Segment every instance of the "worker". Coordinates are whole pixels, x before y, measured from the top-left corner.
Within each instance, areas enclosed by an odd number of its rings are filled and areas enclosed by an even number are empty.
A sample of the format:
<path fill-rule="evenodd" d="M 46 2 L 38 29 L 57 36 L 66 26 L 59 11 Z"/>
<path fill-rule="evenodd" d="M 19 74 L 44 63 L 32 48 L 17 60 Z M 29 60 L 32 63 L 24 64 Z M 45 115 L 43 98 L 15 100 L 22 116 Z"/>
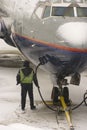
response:
<path fill-rule="evenodd" d="M 26 99 L 27 93 L 28 91 L 28 95 L 30 100 L 30 106 L 31 110 L 37 109 L 36 108 L 36 106 L 34 104 L 33 89 L 33 80 L 35 84 L 38 88 L 38 82 L 35 74 L 33 70 L 30 66 L 30 62 L 28 61 L 24 61 L 23 67 L 19 69 L 19 70 L 16 77 L 17 82 L 17 86 L 19 83 L 21 86 L 21 107 L 22 111 L 25 111 Z"/>

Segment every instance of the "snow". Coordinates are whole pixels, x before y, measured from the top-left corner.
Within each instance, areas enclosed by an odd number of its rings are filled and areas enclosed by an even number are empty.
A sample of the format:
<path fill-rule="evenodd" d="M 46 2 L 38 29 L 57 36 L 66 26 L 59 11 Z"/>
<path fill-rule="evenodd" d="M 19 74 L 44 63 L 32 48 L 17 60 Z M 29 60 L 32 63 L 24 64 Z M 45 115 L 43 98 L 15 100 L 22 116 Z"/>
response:
<path fill-rule="evenodd" d="M 1 130 L 18 130 L 18 128 L 22 130 L 26 130 L 24 129 L 30 130 L 34 130 L 34 127 L 30 126 L 27 126 L 23 124 L 12 124 L 8 126 L 5 126 L 1 125 Z M 35 130 L 42 130 L 39 128 L 35 128 Z"/>
<path fill-rule="evenodd" d="M 66 23 L 60 26 L 57 31 L 56 35 L 59 36 L 64 39 L 64 41 L 68 42 L 70 44 L 75 47 L 81 46 L 85 44 L 87 41 L 87 35 L 86 37 L 87 31 L 87 23 L 83 22 L 82 23 L 80 22 L 68 22 L 70 23 Z"/>
<path fill-rule="evenodd" d="M 58 115 L 58 114 L 50 110 L 42 103 L 40 103 L 41 99 L 38 92 L 38 91 L 34 84 L 34 94 L 35 104 L 37 108 L 35 111 L 30 110 L 29 101 L 28 96 L 27 99 L 26 110 L 24 114 L 22 112 L 21 114 L 20 105 L 20 85 L 17 86 L 16 83 L 16 75 L 19 69 L 20 68 L 12 68 L 0 67 L 0 130 L 26 130 L 24 129 L 29 130 L 69 130 L 69 128 L 64 114 L 62 114 Z M 75 130 L 86 130 L 87 128 L 87 108 L 84 104 L 79 108 L 77 109 L 72 112 L 72 119 Z M 87 81 L 87 74 L 82 74 L 82 76 L 80 86 L 69 85 L 70 95 L 70 99 L 72 100 L 73 104 L 79 104 L 83 99 L 83 95 L 85 92 L 87 88 L 86 89 Z M 39 69 L 38 75 L 40 86 L 41 91 L 43 96 L 45 100 L 50 100 L 52 88 L 52 84 L 50 80 L 49 76 L 47 73 L 40 70 Z M 0 50 L 8 49 L 9 51 L 10 46 L 6 45 L 1 39 L 0 46 Z M 13 48 L 12 46 L 11 50 Z M 58 124 L 57 122 L 58 119 Z"/>
<path fill-rule="evenodd" d="M 11 46 L 10 46 L 3 41 L 5 40 L 0 39 L 0 50 L 14 50 L 12 49 L 16 50 L 16 48 Z"/>
<path fill-rule="evenodd" d="M 23 130 L 27 129 L 26 130 L 30 129 L 33 130 L 69 130 L 69 128 L 64 114 L 61 114 L 59 115 L 53 111 L 49 110 L 42 102 L 41 104 L 41 99 L 38 92 L 38 91 L 34 84 L 34 94 L 35 104 L 37 108 L 35 111 L 30 110 L 29 101 L 28 96 L 27 99 L 26 110 L 24 114 L 22 112 L 21 114 L 20 105 L 20 85 L 17 86 L 16 83 L 16 75 L 19 69 L 20 68 L 12 68 L 0 67 L 0 130 L 19 130 L 19 129 Z M 83 72 L 82 76 L 80 86 L 69 85 L 70 95 L 70 99 L 72 100 L 73 104 L 79 104 L 83 99 L 83 95 L 85 92 L 87 88 L 86 89 L 87 79 L 87 74 Z M 87 118 L 87 114 L 86 116 L 87 111 L 87 107 L 83 104 L 80 108 L 73 111 L 72 114 L 72 119 L 75 130 L 86 130 L 87 128 L 87 122 L 86 124 Z M 38 73 L 38 78 L 40 86 L 40 89 L 45 100 L 50 100 L 52 88 L 52 83 L 51 83 L 49 75 L 41 70 L 39 70 Z M 8 45 L 6 45 L 1 39 L 0 46 L 0 50 L 9 49 Z M 58 119 L 58 124 L 57 122 Z"/>
<path fill-rule="evenodd" d="M 34 94 L 35 104 L 37 108 L 35 111 L 30 110 L 29 101 L 28 97 L 27 96 L 26 112 L 23 114 L 20 109 L 20 85 L 16 86 L 16 78 L 15 78 L 19 68 L 8 68 L 0 67 L 0 130 L 19 130 L 19 129 L 23 130 L 27 129 L 43 130 L 68 130 L 68 125 L 64 114 L 61 114 L 61 115 L 57 117 L 59 122 L 59 124 L 57 124 L 56 113 L 50 110 L 43 104 L 36 101 L 41 101 L 41 100 L 36 87 L 34 85 Z M 87 128 L 87 122 L 86 124 L 87 117 L 86 112 L 87 114 L 87 108 L 84 104 L 78 109 L 73 111 L 72 116 L 73 123 L 75 127 L 75 130 L 82 130 Z M 49 76 L 47 73 L 40 70 L 39 70 L 38 74 L 40 86 L 41 91 L 45 100 L 50 100 L 50 98 L 52 87 L 51 80 L 50 82 Z M 83 75 L 84 76 L 81 80 L 81 82 L 80 86 L 75 86 L 71 85 L 69 86 L 70 92 L 70 97 L 75 104 L 81 103 L 83 95 L 86 90 L 86 78 L 87 78 L 84 73 Z"/>
<path fill-rule="evenodd" d="M 37 101 L 41 101 L 37 88 L 34 85 L 34 94 L 35 104 L 37 108 L 35 111 L 30 111 L 29 100 L 27 96 L 26 112 L 23 114 L 20 109 L 20 85 L 17 86 L 16 83 L 16 75 L 19 69 L 20 68 L 10 68 L 0 67 L 0 130 L 19 130 L 19 129 L 23 130 L 27 129 L 26 130 L 30 129 L 33 130 L 69 130 L 69 128 L 64 114 L 60 114 L 58 117 L 58 114 L 50 110 L 43 104 Z M 72 114 L 72 119 L 75 130 L 86 130 L 87 128 L 87 108 L 84 104 L 78 109 L 73 111 Z M 70 98 L 74 104 L 79 104 L 83 99 L 83 95 L 85 92 L 87 88 L 86 89 L 87 81 L 87 74 L 82 74 L 81 82 L 80 86 L 69 85 L 70 94 Z M 38 75 L 40 87 L 42 94 L 45 100 L 50 100 L 52 88 L 52 84 L 50 80 L 49 76 L 47 73 L 40 70 L 39 69 Z M 3 50 L 9 50 L 9 48 L 13 49 L 13 46 L 12 48 L 4 43 L 2 39 L 0 42 L 0 51 Z M 58 122 L 57 124 L 57 120 L 58 118 Z"/>

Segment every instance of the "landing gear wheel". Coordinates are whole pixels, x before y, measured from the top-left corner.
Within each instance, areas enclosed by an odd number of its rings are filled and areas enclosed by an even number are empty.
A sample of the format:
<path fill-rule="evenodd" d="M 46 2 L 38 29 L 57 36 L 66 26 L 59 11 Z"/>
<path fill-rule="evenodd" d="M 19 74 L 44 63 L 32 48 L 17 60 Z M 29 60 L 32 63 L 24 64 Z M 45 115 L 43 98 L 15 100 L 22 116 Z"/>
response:
<path fill-rule="evenodd" d="M 57 87 L 53 87 L 51 98 L 52 100 L 53 98 L 53 104 L 56 105 L 58 104 L 58 97 L 60 94 L 60 93 Z"/>
<path fill-rule="evenodd" d="M 66 104 L 69 104 L 70 103 L 69 96 L 69 91 L 68 87 L 64 87 L 63 90 L 62 95 L 63 93 L 64 99 Z"/>

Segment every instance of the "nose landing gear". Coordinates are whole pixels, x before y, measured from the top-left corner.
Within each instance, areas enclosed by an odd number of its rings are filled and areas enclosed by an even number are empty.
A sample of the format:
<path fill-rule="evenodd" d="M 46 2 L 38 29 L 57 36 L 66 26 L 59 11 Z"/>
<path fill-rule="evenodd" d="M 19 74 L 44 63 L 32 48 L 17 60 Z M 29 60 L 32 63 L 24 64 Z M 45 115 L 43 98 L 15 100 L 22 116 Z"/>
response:
<path fill-rule="evenodd" d="M 66 118 L 68 122 L 70 129 L 70 130 L 74 130 L 73 123 L 72 125 L 71 114 L 70 116 L 71 112 L 71 111 L 69 107 L 67 107 L 71 105 L 71 103 L 69 97 L 69 91 L 68 87 L 64 86 L 66 87 L 62 87 L 63 85 L 67 85 L 67 83 L 66 78 L 65 80 L 64 78 L 62 83 L 60 79 L 58 82 L 58 84 L 59 88 L 55 87 L 53 87 L 52 94 L 51 98 L 53 99 L 53 104 L 56 105 L 56 104 L 60 107 L 58 108 L 62 107 L 62 109 L 65 113 Z M 58 112 L 59 114 L 59 109 Z"/>

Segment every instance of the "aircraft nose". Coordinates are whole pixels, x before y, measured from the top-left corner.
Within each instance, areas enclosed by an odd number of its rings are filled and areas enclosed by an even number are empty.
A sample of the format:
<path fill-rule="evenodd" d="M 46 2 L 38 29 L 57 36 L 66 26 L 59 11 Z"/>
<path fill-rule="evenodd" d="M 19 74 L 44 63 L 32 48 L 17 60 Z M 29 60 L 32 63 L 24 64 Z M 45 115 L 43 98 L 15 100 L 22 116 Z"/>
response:
<path fill-rule="evenodd" d="M 66 23 L 62 25 L 57 29 L 56 35 L 58 39 L 58 40 L 63 41 L 70 46 L 75 47 L 79 47 L 83 48 L 87 47 L 87 23 L 83 22 L 68 22 L 70 23 Z"/>

